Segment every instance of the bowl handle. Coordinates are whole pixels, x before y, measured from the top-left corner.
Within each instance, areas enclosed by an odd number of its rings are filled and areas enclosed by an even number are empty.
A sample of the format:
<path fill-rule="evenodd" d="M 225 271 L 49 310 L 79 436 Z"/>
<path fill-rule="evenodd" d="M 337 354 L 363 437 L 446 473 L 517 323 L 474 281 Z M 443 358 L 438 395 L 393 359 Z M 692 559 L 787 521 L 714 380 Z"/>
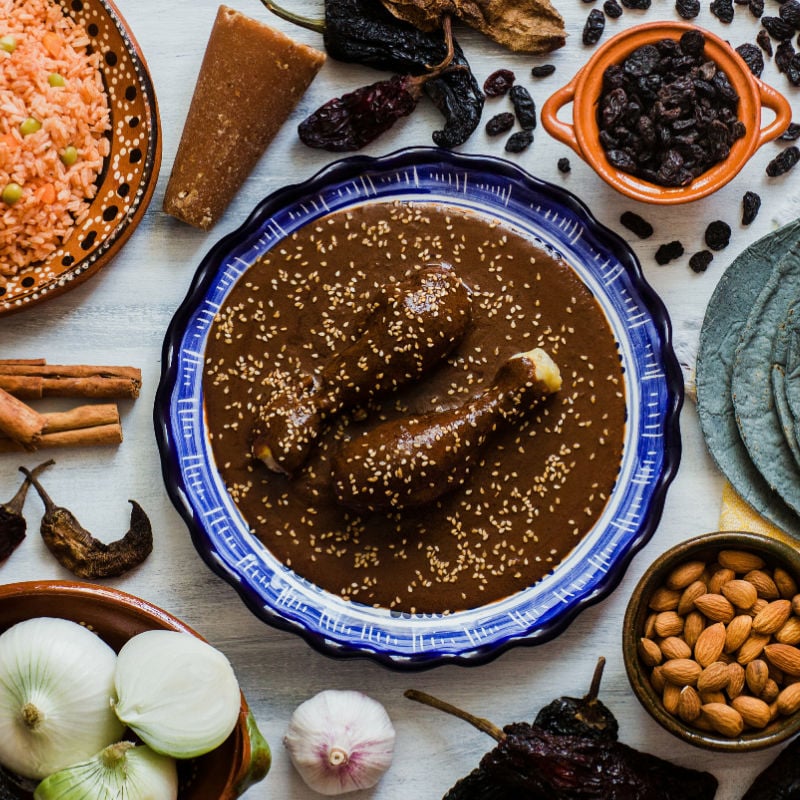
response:
<path fill-rule="evenodd" d="M 574 125 L 559 120 L 557 115 L 561 108 L 574 100 L 575 94 L 575 87 L 578 76 L 577 74 L 569 83 L 557 91 L 547 99 L 542 107 L 540 115 L 543 126 L 551 136 L 572 148 L 583 159 L 583 154 L 576 137 Z"/>
<path fill-rule="evenodd" d="M 760 131 L 755 149 L 759 148 L 764 144 L 776 138 L 785 131 L 792 119 L 792 109 L 787 99 L 779 92 L 762 81 L 757 80 L 759 94 L 762 105 L 775 113 L 775 120 Z"/>
<path fill-rule="evenodd" d="M 232 793 L 222 800 L 233 800 L 237 798 L 253 785 L 263 779 L 269 771 L 271 764 L 271 754 L 269 746 L 258 728 L 252 713 L 248 710 L 240 713 L 245 716 L 246 726 L 246 732 L 243 743 L 243 757 Z"/>

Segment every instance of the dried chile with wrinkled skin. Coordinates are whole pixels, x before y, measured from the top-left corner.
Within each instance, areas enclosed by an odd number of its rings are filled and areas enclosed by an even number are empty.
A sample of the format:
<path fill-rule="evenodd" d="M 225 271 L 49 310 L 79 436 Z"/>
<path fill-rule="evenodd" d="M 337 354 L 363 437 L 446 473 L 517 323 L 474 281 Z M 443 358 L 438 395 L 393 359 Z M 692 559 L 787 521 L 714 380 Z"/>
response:
<path fill-rule="evenodd" d="M 520 153 L 527 149 L 533 142 L 533 132 L 529 129 L 516 132 L 510 136 L 505 145 L 505 151 L 511 153 Z"/>
<path fill-rule="evenodd" d="M 761 16 L 761 25 L 766 29 L 772 38 L 781 41 L 785 41 L 791 39 L 795 32 L 793 26 L 783 20 L 779 17 L 769 16 Z"/>
<path fill-rule="evenodd" d="M 557 169 L 563 174 L 568 174 L 571 170 L 571 164 L 569 158 L 565 157 L 558 158 Z"/>
<path fill-rule="evenodd" d="M 758 774 L 742 798 L 742 800 L 794 800 L 800 796 L 800 747 L 800 738 L 794 738 L 762 772 Z"/>
<path fill-rule="evenodd" d="M 734 16 L 734 8 L 732 0 L 712 0 L 710 7 L 710 12 L 722 22 L 729 25 L 733 20 Z"/>
<path fill-rule="evenodd" d="M 791 146 L 786 148 L 776 155 L 769 163 L 766 168 L 766 174 L 770 177 L 778 177 L 790 171 L 797 163 L 800 158 L 800 149 L 796 146 Z"/>
<path fill-rule="evenodd" d="M 622 8 L 616 0 L 606 0 L 603 4 L 603 10 L 606 16 L 612 19 L 617 19 L 624 13 Z"/>
<path fill-rule="evenodd" d="M 537 120 L 535 103 L 529 91 L 524 86 L 516 85 L 510 89 L 510 97 L 518 123 L 523 130 L 532 130 L 536 128 Z"/>
<path fill-rule="evenodd" d="M 26 521 L 22 513 L 23 506 L 31 483 L 31 478 L 26 476 L 24 481 L 12 499 L 5 503 L 0 503 L 0 564 L 10 557 L 26 536 Z M 54 463 L 51 459 L 32 470 L 31 475 L 36 476 L 46 468 Z"/>
<path fill-rule="evenodd" d="M 657 264 L 663 266 L 672 261 L 682 256 L 684 252 L 684 248 L 680 241 L 675 240 L 668 243 L 662 244 L 657 250 L 654 257 Z"/>
<path fill-rule="evenodd" d="M 484 82 L 483 87 L 484 94 L 489 97 L 497 97 L 506 95 L 513 85 L 515 81 L 515 76 L 514 72 L 508 69 L 499 69 L 490 74 Z"/>
<path fill-rule="evenodd" d="M 56 505 L 42 487 L 32 472 L 24 468 L 20 468 L 38 492 L 45 506 L 45 512 L 41 522 L 40 531 L 45 544 L 59 563 L 78 577 L 85 579 L 93 579 L 119 576 L 142 563 L 152 551 L 153 544 L 152 531 L 149 520 L 139 504 L 132 500 L 128 501 L 132 506 L 129 531 L 120 539 L 107 544 L 97 539 L 82 527 L 73 514 L 67 509 Z"/>
<path fill-rule="evenodd" d="M 552 64 L 536 65 L 531 70 L 531 76 L 535 78 L 543 78 L 552 75 L 556 70 L 556 66 Z"/>
<path fill-rule="evenodd" d="M 634 212 L 626 211 L 621 214 L 620 219 L 620 223 L 626 228 L 636 235 L 639 239 L 648 239 L 654 232 L 653 226 L 639 215 Z"/>
<path fill-rule="evenodd" d="M 584 45 L 591 46 L 596 44 L 602 36 L 605 26 L 605 16 L 601 10 L 597 9 L 592 9 L 589 14 L 585 23 L 582 33 L 582 40 Z"/>
<path fill-rule="evenodd" d="M 766 30 L 762 28 L 759 31 L 756 37 L 756 42 L 766 55 L 771 57 L 773 54 L 773 50 L 771 38 Z"/>
<path fill-rule="evenodd" d="M 745 62 L 752 74 L 757 77 L 761 76 L 765 65 L 763 56 L 761 51 L 755 44 L 749 43 L 744 43 L 736 48 L 736 51 Z"/>
<path fill-rule="evenodd" d="M 749 0 L 748 7 L 752 15 L 757 19 L 762 17 L 764 10 L 764 0 Z"/>
<path fill-rule="evenodd" d="M 487 121 L 485 128 L 487 135 L 492 136 L 496 136 L 509 131 L 515 125 L 515 118 L 512 112 L 503 112 L 494 116 Z"/>
<path fill-rule="evenodd" d="M 800 138 L 800 124 L 791 121 L 786 130 L 778 139 L 784 141 L 794 141 Z"/>
<path fill-rule="evenodd" d="M 677 12 L 681 18 L 689 20 L 695 18 L 699 15 L 701 8 L 700 0 L 676 0 L 675 7 Z"/>
<path fill-rule="evenodd" d="M 705 243 L 711 250 L 716 251 L 722 250 L 729 244 L 731 235 L 731 228 L 727 223 L 721 220 L 714 220 L 707 227 L 704 236 Z"/>
<path fill-rule="evenodd" d="M 750 225 L 756 218 L 760 209 L 761 203 L 761 199 L 759 195 L 752 191 L 746 191 L 742 200 L 742 215 L 741 224 L 745 226 Z"/>
<path fill-rule="evenodd" d="M 689 260 L 689 267 L 696 273 L 700 273 L 705 272 L 712 261 L 714 257 L 712 252 L 708 250 L 701 250 L 692 255 Z"/>

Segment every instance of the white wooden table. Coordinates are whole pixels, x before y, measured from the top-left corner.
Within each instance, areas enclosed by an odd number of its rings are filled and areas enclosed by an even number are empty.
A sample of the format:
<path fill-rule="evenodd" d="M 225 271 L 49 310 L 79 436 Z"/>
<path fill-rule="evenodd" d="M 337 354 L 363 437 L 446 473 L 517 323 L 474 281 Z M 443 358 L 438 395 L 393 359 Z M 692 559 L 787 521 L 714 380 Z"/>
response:
<path fill-rule="evenodd" d="M 733 800 L 779 749 L 743 756 L 708 753 L 675 740 L 649 718 L 632 694 L 623 668 L 620 644 L 622 617 L 633 587 L 647 564 L 675 542 L 716 528 L 722 479 L 705 450 L 694 407 L 688 401 L 682 412 L 683 459 L 657 531 L 610 597 L 582 613 L 566 632 L 544 646 L 515 648 L 490 664 L 476 668 L 445 667 L 417 674 L 398 674 L 365 660 L 334 661 L 316 652 L 294 635 L 274 630 L 252 616 L 229 585 L 211 573 L 194 550 L 185 526 L 165 494 L 152 423 L 152 403 L 160 373 L 161 346 L 165 330 L 203 254 L 223 235 L 239 226 L 256 202 L 276 188 L 308 177 L 330 161 L 330 154 L 306 149 L 296 138 L 295 123 L 324 100 L 382 77 L 369 69 L 328 61 L 289 123 L 269 149 L 217 227 L 207 235 L 175 221 L 161 211 L 162 200 L 205 45 L 218 5 L 210 0 L 116 0 L 148 59 L 160 105 L 163 129 L 163 165 L 153 201 L 141 225 L 112 265 L 79 288 L 24 312 L 0 319 L 0 357 L 44 357 L 52 363 L 130 364 L 143 368 L 144 388 L 138 401 L 122 403 L 125 440 L 119 448 L 54 452 L 58 464 L 48 471 L 46 485 L 56 501 L 70 507 L 88 529 L 111 541 L 128 528 L 128 498 L 138 499 L 153 521 L 156 551 L 142 567 L 112 584 L 164 607 L 197 629 L 230 657 L 260 726 L 274 750 L 274 763 L 268 778 L 248 792 L 246 798 L 313 798 L 291 765 L 281 741 L 289 716 L 299 703 L 324 688 L 361 688 L 384 704 L 398 729 L 395 763 L 377 788 L 354 798 L 438 798 L 494 745 L 492 740 L 467 725 L 402 698 L 403 689 L 413 686 L 434 693 L 500 724 L 533 718 L 540 707 L 560 694 L 580 695 L 586 690 L 598 655 L 608 658 L 601 696 L 619 718 L 622 741 L 691 767 L 709 769 L 720 779 L 719 800 Z M 686 207 L 657 209 L 629 201 L 608 187 L 568 149 L 552 140 L 539 126 L 532 149 L 512 158 L 535 175 L 571 189 L 589 205 L 599 220 L 630 239 L 648 279 L 664 299 L 673 319 L 677 351 L 689 360 L 707 301 L 725 267 L 746 245 L 796 214 L 798 173 L 771 181 L 763 171 L 779 146 L 766 145 L 734 181 L 715 195 Z M 568 80 L 593 51 L 581 44 L 581 29 L 592 4 L 559 0 L 571 36 L 565 48 L 545 59 L 512 55 L 460 26 L 456 32 L 480 81 L 496 68 L 511 67 L 539 104 Z M 52 558 L 36 534 L 41 506 L 32 494 L 27 505 L 29 538 L 0 570 L 0 582 L 71 577 Z M 415 114 L 366 150 L 377 156 L 407 145 L 427 145 L 439 115 L 425 100 Z M 688 255 L 701 248 L 705 223 L 718 218 L 730 222 L 734 232 L 730 246 L 717 255 L 705 275 L 688 269 Z M 705 4 L 697 21 L 738 44 L 754 40 L 758 25 L 742 5 L 732 26 L 719 24 Z M 304 42 L 321 47 L 320 37 L 273 18 L 257 0 L 230 0 L 238 10 L 272 24 Z M 38 464 L 39 456 L 0 455 L 0 497 L 8 500 L 20 482 L 17 466 Z M 671 0 L 655 0 L 649 12 L 626 11 L 621 19 L 608 21 L 605 36 L 640 21 L 676 17 Z M 648 241 L 637 241 L 618 224 L 621 211 L 637 210 L 657 227 Z M 765 200 L 760 216 L 748 229 L 739 226 L 741 196 L 747 188 L 757 190 Z M 659 244 L 677 238 L 684 242 L 686 256 L 661 268 L 652 259 Z M 503 156 L 502 141 L 487 138 L 481 127 L 462 150 Z M 769 64 L 764 76 L 800 106 L 796 90 Z M 530 67 L 548 61 L 558 66 L 553 77 L 531 79 Z M 321 1 L 286 2 L 298 11 L 320 14 Z M 573 171 L 564 177 L 555 166 L 559 156 L 570 156 Z M 507 101 L 489 101 L 483 119 L 507 107 Z"/>

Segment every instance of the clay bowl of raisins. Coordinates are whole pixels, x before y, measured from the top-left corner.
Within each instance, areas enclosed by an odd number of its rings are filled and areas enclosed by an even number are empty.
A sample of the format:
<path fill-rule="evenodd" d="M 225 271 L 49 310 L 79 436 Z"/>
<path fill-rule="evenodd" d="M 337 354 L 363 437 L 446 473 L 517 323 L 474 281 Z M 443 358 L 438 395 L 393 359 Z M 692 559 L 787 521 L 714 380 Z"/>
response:
<path fill-rule="evenodd" d="M 800 551 L 788 541 L 761 534 L 725 531 L 706 534 L 678 544 L 655 560 L 637 584 L 626 611 L 623 629 L 623 656 L 630 684 L 646 711 L 666 730 L 693 745 L 719 751 L 749 751 L 769 747 L 800 733 Z"/>
<path fill-rule="evenodd" d="M 779 92 L 756 78 L 736 51 L 716 35 L 685 22 L 658 21 L 627 29 L 605 42 L 566 86 L 551 95 L 541 110 L 542 125 L 553 137 L 571 147 L 611 186 L 631 198 L 655 204 L 674 204 L 690 202 L 709 195 L 733 179 L 759 147 L 781 135 L 791 120 L 791 106 Z M 572 103 L 572 123 L 559 120 L 558 111 Z M 761 115 L 766 107 L 775 117 L 762 127 Z"/>

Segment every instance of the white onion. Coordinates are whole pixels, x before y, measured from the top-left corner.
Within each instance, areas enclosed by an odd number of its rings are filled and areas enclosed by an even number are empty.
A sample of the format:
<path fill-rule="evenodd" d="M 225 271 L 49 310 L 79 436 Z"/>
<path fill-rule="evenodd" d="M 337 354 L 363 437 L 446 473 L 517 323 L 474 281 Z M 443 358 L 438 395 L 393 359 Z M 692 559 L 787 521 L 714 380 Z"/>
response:
<path fill-rule="evenodd" d="M 174 631 L 155 630 L 142 633 L 130 639 L 119 653 L 115 678 L 117 716 L 156 752 L 180 758 L 190 758 L 209 752 L 225 740 L 238 722 L 241 700 L 240 688 L 230 663 L 220 651 L 190 634 Z"/>
<path fill-rule="evenodd" d="M 114 651 L 96 635 L 77 623 L 61 619 L 40 617 L 18 623 L 0 635 L 0 764 L 26 778 L 39 779 L 89 757 L 121 737 L 123 728 L 110 706 L 116 658 Z"/>

